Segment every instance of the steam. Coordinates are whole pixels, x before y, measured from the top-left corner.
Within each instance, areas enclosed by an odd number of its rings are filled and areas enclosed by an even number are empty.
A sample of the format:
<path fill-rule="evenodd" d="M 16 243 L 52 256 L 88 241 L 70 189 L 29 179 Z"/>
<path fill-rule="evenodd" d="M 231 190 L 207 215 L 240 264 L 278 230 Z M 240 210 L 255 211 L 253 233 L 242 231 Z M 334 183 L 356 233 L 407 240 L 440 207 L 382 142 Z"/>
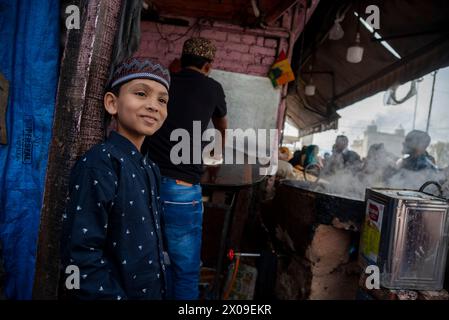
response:
<path fill-rule="evenodd" d="M 320 179 L 319 183 L 314 189 L 314 191 L 333 194 L 355 199 L 363 200 L 365 195 L 366 188 L 379 188 L 408 189 L 417 190 L 425 183 L 429 181 L 436 181 L 442 186 L 444 198 L 449 199 L 449 168 L 445 170 L 433 170 L 429 169 L 418 171 L 412 171 L 404 169 L 399 169 L 394 162 L 384 158 L 380 161 L 374 161 L 366 160 L 358 166 L 347 169 L 341 169 L 332 174 L 325 175 Z M 437 186 L 430 185 L 424 190 L 435 195 L 440 195 Z"/>

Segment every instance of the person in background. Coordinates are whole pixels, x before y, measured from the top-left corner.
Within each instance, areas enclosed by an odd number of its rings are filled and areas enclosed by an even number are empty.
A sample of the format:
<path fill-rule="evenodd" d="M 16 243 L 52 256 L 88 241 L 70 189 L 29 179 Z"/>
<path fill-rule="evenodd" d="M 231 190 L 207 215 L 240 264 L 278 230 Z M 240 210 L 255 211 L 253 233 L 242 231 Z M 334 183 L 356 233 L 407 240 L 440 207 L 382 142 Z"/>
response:
<path fill-rule="evenodd" d="M 194 121 L 199 122 L 201 136 L 207 128 L 210 120 L 218 131 L 225 146 L 225 131 L 227 127 L 227 110 L 224 90 L 221 84 L 209 76 L 215 56 L 216 48 L 210 40 L 203 38 L 190 38 L 184 42 L 181 60 L 181 70 L 173 75 L 169 93 L 168 116 L 164 124 L 156 134 L 147 138 L 142 149 L 147 151 L 152 159 L 159 167 L 162 175 L 161 184 L 161 199 L 163 203 L 163 221 L 164 231 L 170 262 L 167 272 L 167 298 L 177 300 L 194 300 L 199 298 L 199 279 L 201 262 L 200 257 L 201 249 L 203 206 L 200 180 L 204 171 L 202 159 L 202 153 L 205 143 L 200 141 L 200 154 L 193 156 L 194 149 Z M 171 138 L 173 131 L 182 129 L 189 134 L 190 154 L 188 161 L 175 164 L 171 158 L 171 151 L 179 143 Z M 201 163 L 193 162 L 197 156 Z"/>
<path fill-rule="evenodd" d="M 323 167 L 326 166 L 330 159 L 331 155 L 329 152 L 325 152 L 323 158 Z"/>
<path fill-rule="evenodd" d="M 360 167 L 362 163 L 360 157 L 357 153 L 353 151 L 348 149 L 349 142 L 347 136 L 343 135 L 338 135 L 332 149 L 332 154 L 324 171 L 328 174 L 333 174 L 341 170 L 348 169 L 353 171 L 357 171 Z"/>
<path fill-rule="evenodd" d="M 446 197 L 444 198 L 449 199 L 449 166 L 443 170 L 444 178 L 444 179 L 441 186 L 442 187 L 443 197 Z M 448 272 L 449 270 L 449 265 L 448 267 Z"/>
<path fill-rule="evenodd" d="M 280 147 L 279 150 L 279 159 L 285 161 L 289 161 L 291 159 L 292 155 L 290 150 L 286 147 Z"/>
<path fill-rule="evenodd" d="M 288 161 L 291 156 L 291 154 L 290 150 L 286 147 L 280 147 L 279 150 L 278 169 L 276 173 L 276 178 L 281 179 L 297 179 L 297 176 L 293 167 Z"/>
<path fill-rule="evenodd" d="M 317 165 L 321 168 L 323 164 L 318 154 L 319 152 L 319 147 L 316 145 L 310 145 L 306 148 L 304 161 L 303 166 L 304 168 L 310 165 Z"/>
<path fill-rule="evenodd" d="M 343 135 L 339 135 L 336 139 L 335 146 L 335 152 L 341 154 L 343 159 L 343 163 L 344 167 L 354 166 L 355 165 L 360 163 L 361 159 L 359 155 L 354 151 L 348 149 L 349 140 L 348 140 L 347 136 Z"/>
<path fill-rule="evenodd" d="M 426 151 L 427 147 L 430 145 L 431 139 L 429 135 L 426 132 L 418 130 L 413 130 L 407 134 L 403 143 L 403 148 L 402 153 L 407 156 L 399 161 L 398 165 L 400 169 L 405 169 L 413 171 L 419 171 L 427 169 L 437 170 L 437 167 L 435 163 L 435 159 Z"/>
<path fill-rule="evenodd" d="M 302 166 L 304 162 L 307 146 L 303 146 L 301 150 L 297 150 L 293 153 L 293 157 L 289 160 L 289 162 L 293 167 L 298 166 Z"/>
<path fill-rule="evenodd" d="M 369 181 L 369 185 L 376 186 L 382 186 L 388 177 L 394 174 L 396 170 L 395 167 L 397 157 L 396 157 L 385 149 L 384 143 L 378 143 L 370 146 L 366 157 L 363 162 L 362 168 L 360 172 L 361 178 L 365 179 L 365 181 Z"/>

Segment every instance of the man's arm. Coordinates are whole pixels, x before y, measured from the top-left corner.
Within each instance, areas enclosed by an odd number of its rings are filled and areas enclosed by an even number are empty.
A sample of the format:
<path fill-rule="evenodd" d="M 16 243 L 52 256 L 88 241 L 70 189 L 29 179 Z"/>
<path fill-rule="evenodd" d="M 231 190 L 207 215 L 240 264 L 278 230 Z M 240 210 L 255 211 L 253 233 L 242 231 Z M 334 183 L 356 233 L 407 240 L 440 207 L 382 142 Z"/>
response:
<path fill-rule="evenodd" d="M 217 97 L 215 109 L 212 116 L 212 122 L 215 128 L 220 132 L 222 140 L 222 153 L 224 154 L 226 139 L 225 131 L 228 126 L 228 121 L 226 116 L 227 114 L 227 107 L 225 95 L 224 91 L 222 86 L 217 82 L 216 99 Z"/>
<path fill-rule="evenodd" d="M 224 151 L 225 145 L 225 141 L 226 137 L 225 132 L 227 128 L 227 118 L 225 115 L 224 117 L 217 118 L 219 117 L 214 117 L 212 118 L 212 122 L 215 128 L 216 129 L 220 132 L 222 140 L 222 151 Z"/>

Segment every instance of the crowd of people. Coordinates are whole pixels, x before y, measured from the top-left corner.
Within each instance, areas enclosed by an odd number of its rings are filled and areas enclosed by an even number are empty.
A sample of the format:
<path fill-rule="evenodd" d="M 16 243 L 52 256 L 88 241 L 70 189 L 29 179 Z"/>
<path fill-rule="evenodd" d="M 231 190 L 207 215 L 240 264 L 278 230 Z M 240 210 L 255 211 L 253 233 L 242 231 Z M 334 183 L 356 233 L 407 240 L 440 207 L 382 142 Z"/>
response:
<path fill-rule="evenodd" d="M 425 132 L 418 130 L 413 130 L 407 134 L 403 143 L 402 157 L 397 157 L 386 149 L 383 143 L 372 144 L 369 148 L 366 157 L 362 158 L 357 152 L 349 149 L 349 141 L 346 135 L 337 135 L 331 154 L 325 152 L 322 158 L 319 154 L 319 146 L 315 145 L 303 146 L 301 150 L 291 151 L 286 147 L 281 147 L 279 151 L 279 169 L 277 173 L 277 179 L 303 179 L 305 171 L 309 168 L 319 168 L 319 178 L 339 186 L 341 181 L 349 181 L 350 179 L 362 181 L 364 186 L 377 186 L 406 187 L 409 182 L 405 177 L 414 173 L 420 173 L 423 179 L 437 176 L 446 177 L 449 170 L 438 168 L 435 160 L 427 151 L 432 138 Z M 443 185 L 448 180 L 443 178 L 439 180 Z M 400 185 L 393 183 L 401 180 L 405 182 Z M 417 186 L 409 186 L 412 188 Z"/>

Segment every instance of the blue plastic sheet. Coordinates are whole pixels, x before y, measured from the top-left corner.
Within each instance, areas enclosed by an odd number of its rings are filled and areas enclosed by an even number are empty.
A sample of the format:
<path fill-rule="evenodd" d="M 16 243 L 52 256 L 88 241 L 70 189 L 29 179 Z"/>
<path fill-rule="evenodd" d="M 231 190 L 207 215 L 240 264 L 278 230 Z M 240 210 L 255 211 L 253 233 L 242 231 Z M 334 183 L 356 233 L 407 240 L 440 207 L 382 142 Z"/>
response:
<path fill-rule="evenodd" d="M 4 262 L 7 275 L 6 279 L 5 294 L 8 299 L 30 299 L 32 294 L 40 217 L 45 177 L 55 102 L 59 63 L 59 0 L 0 0 L 0 71 L 9 82 L 10 88 L 7 109 L 7 123 L 8 145 L 0 145 L 0 240 L 3 245 Z"/>

